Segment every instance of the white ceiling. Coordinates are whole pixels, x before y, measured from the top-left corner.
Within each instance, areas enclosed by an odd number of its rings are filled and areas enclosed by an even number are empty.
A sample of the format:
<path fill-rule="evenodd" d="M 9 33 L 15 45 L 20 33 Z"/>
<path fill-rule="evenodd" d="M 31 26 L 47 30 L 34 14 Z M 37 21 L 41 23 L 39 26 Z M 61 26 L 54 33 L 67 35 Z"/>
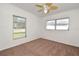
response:
<path fill-rule="evenodd" d="M 44 13 L 40 12 L 38 12 L 38 10 L 36 6 L 35 5 L 39 3 L 15 3 L 12 5 L 14 5 L 27 11 L 39 16 L 44 17 L 46 15 Z M 54 5 L 58 6 L 58 9 L 53 11 L 48 14 L 49 15 L 54 14 L 65 11 L 73 9 L 79 8 L 79 3 L 54 3 Z"/>

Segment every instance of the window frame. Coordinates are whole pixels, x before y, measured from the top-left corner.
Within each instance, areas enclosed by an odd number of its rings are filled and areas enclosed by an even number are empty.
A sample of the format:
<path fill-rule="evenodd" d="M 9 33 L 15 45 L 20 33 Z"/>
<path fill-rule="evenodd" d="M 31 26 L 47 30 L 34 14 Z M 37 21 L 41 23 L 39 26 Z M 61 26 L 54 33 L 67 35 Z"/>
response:
<path fill-rule="evenodd" d="M 18 39 L 25 38 L 27 37 L 26 30 L 27 32 L 26 27 L 26 17 L 24 17 L 13 15 L 13 29 L 12 33 L 13 37 L 14 40 Z M 14 21 L 15 17 L 21 18 L 25 20 L 25 27 L 24 25 L 25 29 L 25 33 L 24 31 L 25 35 L 26 36 L 14 38 Z"/>
<path fill-rule="evenodd" d="M 49 30 L 56 30 L 54 29 L 47 29 L 47 25 L 48 27 L 47 23 L 50 21 L 56 21 L 54 20 L 48 20 L 46 23 L 46 29 Z M 53 26 L 55 27 L 56 26 L 56 22 Z"/>
<path fill-rule="evenodd" d="M 70 19 L 70 17 L 65 17 L 63 18 L 53 19 L 55 22 L 55 26 L 54 24 L 55 28 L 55 29 L 49 29 L 45 28 L 48 30 L 52 30 L 61 31 L 69 31 Z M 57 20 L 63 20 L 64 19 L 68 19 L 68 22 L 67 26 L 68 24 L 68 29 L 66 30 L 63 29 L 59 30 L 56 29 L 57 23 Z M 46 22 L 51 21 L 53 20 L 49 20 Z M 47 23 L 46 26 L 47 28 Z"/>
<path fill-rule="evenodd" d="M 57 19 L 56 20 L 55 28 L 57 25 L 57 20 L 58 20 L 68 19 L 68 23 L 67 26 L 68 24 L 68 29 L 66 30 L 62 29 L 60 30 L 56 29 L 54 30 L 61 31 L 69 31 L 69 29 L 70 17 L 66 17 Z M 63 24 L 62 23 L 62 25 L 63 25 Z"/>

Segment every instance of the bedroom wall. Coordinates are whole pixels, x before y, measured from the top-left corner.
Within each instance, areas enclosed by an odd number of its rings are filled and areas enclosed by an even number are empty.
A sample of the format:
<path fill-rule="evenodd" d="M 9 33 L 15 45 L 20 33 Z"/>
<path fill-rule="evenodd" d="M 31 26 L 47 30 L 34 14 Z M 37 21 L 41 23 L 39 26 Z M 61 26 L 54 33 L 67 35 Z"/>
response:
<path fill-rule="evenodd" d="M 43 29 L 42 33 L 42 37 L 47 39 L 59 42 L 71 45 L 79 47 L 79 9 L 73 9 L 73 10 L 61 12 L 54 15 L 51 15 L 44 17 L 41 25 L 42 25 L 42 31 Z M 70 17 L 70 20 L 69 31 L 59 31 L 51 30 L 47 30 L 45 29 L 46 25 L 46 21 L 49 20 L 53 19 L 64 18 L 65 17 Z"/>
<path fill-rule="evenodd" d="M 41 33 L 38 31 L 40 30 L 39 25 L 40 27 L 39 21 L 40 23 L 39 17 L 38 17 L 35 15 L 27 11 L 21 10 L 23 9 L 17 8 L 17 7 L 10 4 L 0 4 L 0 8 L 1 6 L 0 11 L 0 50 L 6 49 L 20 44 L 31 41 L 31 40 L 39 38 Z M 12 34 L 13 26 L 12 28 L 13 23 L 13 19 L 12 15 L 15 15 L 24 17 L 28 18 L 26 20 L 27 25 L 26 23 L 27 31 L 27 36 L 28 37 L 24 38 L 13 40 Z"/>

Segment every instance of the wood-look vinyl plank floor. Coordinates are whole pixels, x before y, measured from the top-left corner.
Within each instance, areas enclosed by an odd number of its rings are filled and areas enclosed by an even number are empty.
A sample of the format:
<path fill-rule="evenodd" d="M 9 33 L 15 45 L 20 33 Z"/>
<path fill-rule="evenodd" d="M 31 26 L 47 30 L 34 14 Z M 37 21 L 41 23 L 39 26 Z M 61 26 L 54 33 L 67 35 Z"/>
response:
<path fill-rule="evenodd" d="M 34 40 L 30 42 L 26 43 L 23 44 L 15 47 L 4 50 L 0 52 L 0 55 L 3 56 L 79 56 L 79 48 L 77 47 L 72 46 L 60 43 L 53 41 L 52 41 L 45 39 L 39 38 L 41 39 Z"/>

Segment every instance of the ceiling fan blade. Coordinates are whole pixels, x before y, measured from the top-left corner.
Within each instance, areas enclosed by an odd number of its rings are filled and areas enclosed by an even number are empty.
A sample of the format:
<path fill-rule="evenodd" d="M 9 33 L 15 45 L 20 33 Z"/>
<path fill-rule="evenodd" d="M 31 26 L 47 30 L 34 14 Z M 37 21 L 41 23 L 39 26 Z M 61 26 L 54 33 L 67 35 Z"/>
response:
<path fill-rule="evenodd" d="M 46 3 L 47 6 L 51 6 L 53 4 L 51 3 Z"/>
<path fill-rule="evenodd" d="M 59 8 L 56 6 L 52 6 L 51 5 L 50 10 L 55 10 Z"/>
<path fill-rule="evenodd" d="M 37 7 L 42 8 L 43 8 L 43 5 L 36 5 Z"/>

